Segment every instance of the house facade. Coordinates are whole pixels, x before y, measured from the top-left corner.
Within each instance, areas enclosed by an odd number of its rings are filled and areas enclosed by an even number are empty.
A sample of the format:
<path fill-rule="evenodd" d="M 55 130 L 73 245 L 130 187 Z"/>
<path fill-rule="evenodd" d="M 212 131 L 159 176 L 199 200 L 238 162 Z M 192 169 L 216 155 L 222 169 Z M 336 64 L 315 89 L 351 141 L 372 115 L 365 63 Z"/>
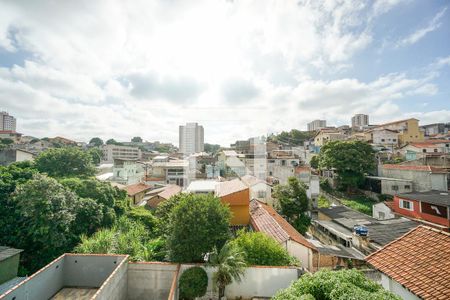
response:
<path fill-rule="evenodd" d="M 231 225 L 248 225 L 250 222 L 249 203 L 250 205 L 250 190 L 248 186 L 243 183 L 240 179 L 234 179 L 229 181 L 219 182 L 215 187 L 215 195 L 220 198 L 222 203 L 229 205 L 230 209 L 232 213 Z"/>
<path fill-rule="evenodd" d="M 419 120 L 412 118 L 411 119 L 407 119 L 383 124 L 376 127 L 376 128 L 381 129 L 386 129 L 396 131 L 399 133 L 398 136 L 399 144 L 402 145 L 413 142 L 420 142 L 424 141 L 424 132 L 420 129 L 418 124 Z"/>
<path fill-rule="evenodd" d="M 364 132 L 364 140 L 372 144 L 383 146 L 387 148 L 391 148 L 397 146 L 399 142 L 399 134 L 397 131 L 383 128 L 375 128 Z"/>

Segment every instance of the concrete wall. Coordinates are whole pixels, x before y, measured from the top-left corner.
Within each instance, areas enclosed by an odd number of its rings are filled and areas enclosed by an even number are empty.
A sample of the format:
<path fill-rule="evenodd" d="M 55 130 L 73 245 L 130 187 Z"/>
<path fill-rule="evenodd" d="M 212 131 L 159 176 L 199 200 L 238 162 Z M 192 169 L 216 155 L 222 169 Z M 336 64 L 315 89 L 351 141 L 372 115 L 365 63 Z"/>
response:
<path fill-rule="evenodd" d="M 244 299 L 250 299 L 253 297 L 272 297 L 278 290 L 286 288 L 294 281 L 298 279 L 301 274 L 301 270 L 293 267 L 283 267 L 256 266 L 252 267 L 248 267 L 240 283 L 234 282 L 226 287 L 225 292 L 225 296 L 229 299 L 237 299 L 241 297 Z M 217 297 L 217 290 L 213 290 L 213 284 L 212 279 L 215 269 L 215 268 L 201 266 L 206 270 L 208 277 L 208 286 L 206 295 L 201 299 L 208 299 Z M 179 276 L 187 269 L 196 265 L 191 265 L 183 264 L 180 269 Z"/>
<path fill-rule="evenodd" d="M 415 295 L 405 288 L 400 284 L 394 280 L 383 274 L 381 276 L 381 284 L 383 288 L 399 296 L 404 300 L 419 300 L 420 298 Z"/>
<path fill-rule="evenodd" d="M 153 299 L 157 300 L 162 299 L 168 299 L 169 294 L 173 279 L 176 274 L 178 264 L 162 263 L 143 262 L 141 263 L 128 263 L 128 300 L 140 300 Z"/>
<path fill-rule="evenodd" d="M 313 255 L 312 250 L 294 241 L 288 240 L 290 241 L 287 241 L 286 249 L 290 255 L 294 256 L 295 257 L 300 260 L 301 264 L 302 267 L 307 269 L 311 271 L 313 267 Z"/>
<path fill-rule="evenodd" d="M 99 300 L 127 300 L 127 273 L 128 265 L 127 260 L 122 260 L 119 265 L 107 279 L 102 285 L 92 299 Z"/>
<path fill-rule="evenodd" d="M 10 280 L 16 277 L 17 275 L 18 267 L 19 263 L 20 253 L 18 253 L 14 255 L 1 261 L 0 262 L 0 285 L 5 282 Z"/>
<path fill-rule="evenodd" d="M 385 206 L 387 205 L 383 203 L 379 203 L 374 205 L 373 206 L 373 218 L 380 220 L 384 220 L 396 218 L 394 214 L 389 207 Z M 383 216 L 384 214 L 384 218 Z"/>

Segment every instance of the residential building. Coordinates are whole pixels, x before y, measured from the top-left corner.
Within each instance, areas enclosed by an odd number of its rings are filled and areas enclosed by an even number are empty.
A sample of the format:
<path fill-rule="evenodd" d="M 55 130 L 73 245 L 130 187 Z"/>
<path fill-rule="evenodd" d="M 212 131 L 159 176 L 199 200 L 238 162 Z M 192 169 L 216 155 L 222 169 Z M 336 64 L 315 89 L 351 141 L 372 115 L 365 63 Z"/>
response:
<path fill-rule="evenodd" d="M 417 227 L 419 223 L 403 217 L 387 220 L 378 220 L 360 212 L 351 209 L 345 206 L 338 205 L 327 208 L 319 208 L 317 219 L 312 220 L 312 225 L 309 230 L 316 239 L 326 244 L 339 245 L 352 249 L 353 248 L 365 254 L 369 254 L 398 238 L 413 228 Z M 367 229 L 368 235 L 359 234 L 354 228 L 358 226 L 362 226 Z"/>
<path fill-rule="evenodd" d="M 300 161 L 299 157 L 295 154 L 293 150 L 274 150 L 269 152 L 267 156 L 267 174 L 269 179 L 274 183 L 286 184 L 288 182 L 288 178 L 296 176 L 295 169 L 300 165 Z"/>
<path fill-rule="evenodd" d="M 2 287 L 8 287 L 11 283 L 15 283 L 16 281 L 18 271 L 20 254 L 24 250 L 9 247 L 5 246 L 0 246 L 0 296 L 3 292 Z"/>
<path fill-rule="evenodd" d="M 321 268 L 327 268 L 346 267 L 349 259 L 357 265 L 363 261 L 364 255 L 356 251 L 349 250 L 344 247 L 331 246 L 323 244 L 316 240 L 308 240 L 303 236 L 290 224 L 271 207 L 263 203 L 253 199 L 250 204 L 251 225 L 255 231 L 264 233 L 279 243 L 282 247 L 286 249 L 289 254 L 299 259 L 303 267 L 312 272 L 316 271 Z"/>
<path fill-rule="evenodd" d="M 184 154 L 187 155 L 194 153 L 203 152 L 204 150 L 204 131 L 203 126 L 199 125 L 196 123 L 187 123 L 185 126 L 181 125 L 179 127 L 179 151 Z"/>
<path fill-rule="evenodd" d="M 444 191 L 448 191 L 448 173 L 445 169 L 428 166 L 416 165 L 418 166 L 397 164 L 384 164 L 381 169 L 383 177 L 404 180 L 408 180 L 412 182 L 412 186 L 405 187 L 405 191 L 400 191 L 400 187 L 395 185 L 395 184 L 390 187 L 383 186 L 383 180 L 382 183 L 382 189 L 381 193 L 393 195 L 397 193 L 410 192 L 420 192 L 433 190 Z"/>
<path fill-rule="evenodd" d="M 113 161 L 113 172 L 112 176 L 111 181 L 126 185 L 134 184 L 142 181 L 145 175 L 145 170 L 142 164 L 135 159 L 115 158 Z"/>
<path fill-rule="evenodd" d="M 369 116 L 365 114 L 355 114 L 351 119 L 352 128 L 355 129 L 362 129 L 368 126 L 369 124 Z"/>
<path fill-rule="evenodd" d="M 407 217 L 412 218 L 425 223 L 429 225 L 448 232 L 450 229 L 450 196 L 449 192 L 435 191 L 429 191 L 425 192 L 420 192 L 400 194 L 396 195 L 393 202 L 392 209 L 395 213 Z"/>
<path fill-rule="evenodd" d="M 103 158 L 105 162 L 113 162 L 114 159 L 132 159 L 139 160 L 142 158 L 142 154 L 140 149 L 136 147 L 123 146 L 119 145 L 115 145 L 109 144 L 111 145 L 102 145 L 101 149 L 103 153 Z"/>
<path fill-rule="evenodd" d="M 401 120 L 383 124 L 376 127 L 377 128 L 387 129 L 399 132 L 398 138 L 400 146 L 407 143 L 416 142 L 424 142 L 424 132 L 420 129 L 418 124 L 419 120 L 412 118 L 409 119 Z"/>
<path fill-rule="evenodd" d="M 216 186 L 220 183 L 216 180 L 197 180 L 195 181 L 191 181 L 189 185 L 185 190 L 187 193 L 200 194 L 210 194 L 208 193 L 214 194 L 216 190 Z"/>
<path fill-rule="evenodd" d="M 414 187 L 414 181 L 411 179 L 404 179 L 391 177 L 375 176 L 366 176 L 366 179 L 368 187 L 366 189 L 372 192 L 379 194 L 389 195 L 393 196 L 398 193 L 405 193 L 412 192 Z"/>
<path fill-rule="evenodd" d="M 405 158 L 407 160 L 414 160 L 432 156 L 439 156 L 443 154 L 450 154 L 450 140 L 427 140 L 423 142 L 416 142 L 410 143 L 402 147 L 399 151 Z"/>
<path fill-rule="evenodd" d="M 220 169 L 221 176 L 226 177 L 239 177 L 243 176 L 247 174 L 247 170 L 244 161 L 245 155 L 239 154 L 233 150 L 222 150 L 218 155 L 218 165 Z"/>
<path fill-rule="evenodd" d="M 144 199 L 145 195 L 148 191 L 152 189 L 152 187 L 146 184 L 142 183 L 135 183 L 137 184 L 128 185 L 124 187 L 124 189 L 127 193 L 127 194 L 132 200 L 132 204 L 136 205 L 140 205 L 141 201 Z"/>
<path fill-rule="evenodd" d="M 231 225 L 248 225 L 250 222 L 249 206 L 250 200 L 250 190 L 248 186 L 243 183 L 240 179 L 234 179 L 229 181 L 219 182 L 215 187 L 215 195 L 221 199 L 222 203 L 228 204 L 232 213 Z"/>
<path fill-rule="evenodd" d="M 18 143 L 22 140 L 21 139 L 22 134 L 15 131 L 9 130 L 1 130 L 0 133 L 0 139 L 9 139 L 13 140 L 14 143 Z"/>
<path fill-rule="evenodd" d="M 17 149 L 3 149 L 5 150 L 0 150 L 0 165 L 1 165 L 5 166 L 15 162 L 26 161 L 31 161 L 33 160 L 35 155 L 32 153 L 25 150 Z"/>
<path fill-rule="evenodd" d="M 397 131 L 388 129 L 380 128 L 376 127 L 376 128 L 369 130 L 368 130 L 363 133 L 364 135 L 364 140 L 374 145 L 381 146 L 385 147 L 392 150 L 396 147 L 398 146 L 399 140 L 399 134 Z"/>
<path fill-rule="evenodd" d="M 314 145 L 319 148 L 328 142 L 333 141 L 340 140 L 344 140 L 348 137 L 341 131 L 336 129 L 331 129 L 325 128 L 318 131 L 314 138 Z"/>
<path fill-rule="evenodd" d="M 315 120 L 307 124 L 307 130 L 310 131 L 316 131 L 321 129 L 327 127 L 326 124 L 326 120 Z"/>
<path fill-rule="evenodd" d="M 418 226 L 367 257 L 366 261 L 381 273 L 381 284 L 387 290 L 406 300 L 430 299 L 450 299 L 450 235 L 448 233 L 424 226 Z"/>
<path fill-rule="evenodd" d="M 178 194 L 181 193 L 182 189 L 180 186 L 174 185 L 168 185 L 163 187 L 148 191 L 145 196 L 144 198 L 145 204 L 149 207 L 153 209 L 156 209 L 159 204 L 164 201 L 165 201 Z"/>
<path fill-rule="evenodd" d="M 53 138 L 49 138 L 49 141 L 56 144 L 61 144 L 67 146 L 77 146 L 78 142 L 63 137 L 57 136 Z"/>
<path fill-rule="evenodd" d="M 166 184 L 175 184 L 182 187 L 188 185 L 189 183 L 188 177 L 189 173 L 189 160 L 174 159 L 164 156 L 160 157 L 155 157 L 149 167 L 149 174 L 152 178 L 159 179 L 156 181 L 161 181 Z"/>
<path fill-rule="evenodd" d="M 447 134 L 450 130 L 450 123 L 434 123 L 436 124 L 431 124 L 419 126 L 423 130 L 426 137 L 430 137 L 435 136 L 441 134 Z"/>
<path fill-rule="evenodd" d="M 241 176 L 241 181 L 250 188 L 250 199 L 255 199 L 263 203 L 273 206 L 273 200 L 271 196 L 271 192 L 272 188 L 267 182 L 256 177 L 251 175 L 246 175 L 242 177 Z"/>
<path fill-rule="evenodd" d="M 10 115 L 6 112 L 5 111 L 1 111 L 0 114 L 0 131 L 10 131 L 15 132 L 16 130 L 16 118 Z"/>
<path fill-rule="evenodd" d="M 81 299 L 104 300 L 140 300 L 144 299 L 161 300 L 174 300 L 179 299 L 179 280 L 181 275 L 187 269 L 194 266 L 199 266 L 205 269 L 208 277 L 208 284 L 206 294 L 207 299 L 217 299 L 217 290 L 213 285 L 213 276 L 216 271 L 215 267 L 207 267 L 203 264 L 182 264 L 162 262 L 130 262 L 128 255 L 96 254 L 72 254 L 68 253 L 61 256 L 47 265 L 0 295 L 0 300 L 16 300 Z M 226 299 L 254 299 L 259 298 L 268 299 L 274 296 L 278 290 L 286 288 L 304 273 L 301 268 L 285 266 L 280 267 L 262 266 L 248 266 L 240 282 L 235 281 L 227 286 L 225 293 Z"/>

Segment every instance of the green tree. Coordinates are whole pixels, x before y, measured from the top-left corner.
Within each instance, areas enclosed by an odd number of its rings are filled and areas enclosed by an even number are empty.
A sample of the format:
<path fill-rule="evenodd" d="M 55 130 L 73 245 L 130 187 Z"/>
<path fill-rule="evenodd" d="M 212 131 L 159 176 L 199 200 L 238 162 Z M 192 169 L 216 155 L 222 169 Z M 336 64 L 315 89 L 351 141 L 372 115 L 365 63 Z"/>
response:
<path fill-rule="evenodd" d="M 108 139 L 106 142 L 107 145 L 122 145 L 122 143 L 118 142 L 114 139 L 110 138 L 112 139 Z"/>
<path fill-rule="evenodd" d="M 279 185 L 275 186 L 273 196 L 278 200 L 279 204 L 280 213 L 285 216 L 288 221 L 292 222 L 299 217 L 299 215 L 304 213 L 308 210 L 310 206 L 309 201 L 307 197 L 306 190 L 306 186 L 295 177 L 289 177 L 287 185 Z"/>
<path fill-rule="evenodd" d="M 170 232 L 170 214 L 174 207 L 178 205 L 185 197 L 185 194 L 178 194 L 173 196 L 165 201 L 161 202 L 157 207 L 155 211 L 155 215 L 160 221 L 157 226 L 158 232 L 162 237 L 167 238 Z"/>
<path fill-rule="evenodd" d="M 71 249 L 76 238 L 73 229 L 73 224 L 76 218 L 76 213 L 78 198 L 74 193 L 66 189 L 55 180 L 44 175 L 39 174 L 35 174 L 32 179 L 22 184 L 18 185 L 13 195 L 12 201 L 18 213 L 16 222 L 17 230 L 14 242 L 14 246 L 26 250 L 22 256 L 26 266 L 33 270 L 43 265 L 62 253 Z"/>
<path fill-rule="evenodd" d="M 0 141 L 0 143 L 6 145 L 10 145 L 14 143 L 14 141 L 12 139 L 8 138 L 1 138 Z"/>
<path fill-rule="evenodd" d="M 244 254 L 246 262 L 249 265 L 285 266 L 290 264 L 292 260 L 288 252 L 276 241 L 262 232 L 248 232 L 240 231 L 235 239 L 230 242 L 231 245 L 241 250 Z"/>
<path fill-rule="evenodd" d="M 304 274 L 299 279 L 286 289 L 278 291 L 272 299 L 277 300 L 312 299 L 337 300 L 355 299 L 353 300 L 400 300 L 401 298 L 383 289 L 382 286 L 368 279 L 359 271 L 353 269 L 351 270 L 342 270 L 338 271 L 322 270 L 312 274 Z"/>
<path fill-rule="evenodd" d="M 158 219 L 152 214 L 152 212 L 144 207 L 133 207 L 127 212 L 126 216 L 130 219 L 141 223 L 145 226 L 146 230 L 150 233 L 154 232 L 156 228 L 158 223 Z"/>
<path fill-rule="evenodd" d="M 103 141 L 102 139 L 98 137 L 95 137 L 90 140 L 89 145 L 96 146 L 94 147 L 99 147 L 103 145 Z"/>
<path fill-rule="evenodd" d="M 318 169 L 319 167 L 319 158 L 316 154 L 316 156 L 313 156 L 310 161 L 310 166 L 314 169 Z"/>
<path fill-rule="evenodd" d="M 339 185 L 341 189 L 345 189 L 350 190 L 359 186 L 363 183 L 365 174 L 375 169 L 375 160 L 374 151 L 369 143 L 358 141 L 331 141 L 322 146 L 319 158 L 319 167 L 322 169 L 333 169 L 337 172 Z"/>
<path fill-rule="evenodd" d="M 217 144 L 213 144 L 205 143 L 204 146 L 204 151 L 208 153 L 215 153 L 219 150 L 221 146 Z"/>
<path fill-rule="evenodd" d="M 95 165 L 99 165 L 103 158 L 103 153 L 101 149 L 95 147 L 88 150 L 87 152 L 90 156 L 93 164 Z"/>
<path fill-rule="evenodd" d="M 180 277 L 179 281 L 180 299 L 192 300 L 198 297 L 202 297 L 206 294 L 208 283 L 208 277 L 206 271 L 201 267 L 191 267 L 183 272 Z"/>
<path fill-rule="evenodd" d="M 88 153 L 74 147 L 68 148 L 50 149 L 40 154 L 35 161 L 36 166 L 39 171 L 47 174 L 52 177 L 88 176 L 94 175 L 95 171 L 91 157 Z"/>
<path fill-rule="evenodd" d="M 137 136 L 135 138 L 134 136 L 131 140 L 131 142 L 138 143 L 142 143 L 143 141 L 141 137 Z"/>
<path fill-rule="evenodd" d="M 170 257 L 173 262 L 203 262 L 206 254 L 210 252 L 216 247 L 220 248 L 230 236 L 229 225 L 231 217 L 231 213 L 228 207 L 221 203 L 220 199 L 210 195 L 203 195 L 183 194 L 181 200 L 172 210 L 169 215 L 169 233 L 167 243 Z"/>
<path fill-rule="evenodd" d="M 225 295 L 225 289 L 227 285 L 231 284 L 233 280 L 240 283 L 244 275 L 247 265 L 246 265 L 244 253 L 237 247 L 233 247 L 230 243 L 226 243 L 218 253 L 216 249 L 210 254 L 209 261 L 209 265 L 217 268 L 217 269 L 213 276 L 213 281 L 217 287 L 219 291 L 219 300 Z"/>

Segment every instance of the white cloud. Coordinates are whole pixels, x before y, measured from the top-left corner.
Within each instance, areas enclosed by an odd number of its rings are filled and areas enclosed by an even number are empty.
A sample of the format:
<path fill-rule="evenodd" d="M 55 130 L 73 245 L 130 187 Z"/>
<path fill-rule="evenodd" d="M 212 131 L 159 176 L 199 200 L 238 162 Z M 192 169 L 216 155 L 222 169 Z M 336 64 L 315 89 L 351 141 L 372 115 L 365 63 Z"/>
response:
<path fill-rule="evenodd" d="M 440 22 L 441 18 L 445 15 L 447 8 L 448 7 L 445 7 L 439 11 L 429 23 L 426 27 L 421 28 L 412 33 L 408 36 L 404 38 L 397 43 L 397 47 L 399 47 L 408 46 L 416 43 L 423 38 L 429 33 L 434 31 L 438 29 L 443 24 Z"/>

